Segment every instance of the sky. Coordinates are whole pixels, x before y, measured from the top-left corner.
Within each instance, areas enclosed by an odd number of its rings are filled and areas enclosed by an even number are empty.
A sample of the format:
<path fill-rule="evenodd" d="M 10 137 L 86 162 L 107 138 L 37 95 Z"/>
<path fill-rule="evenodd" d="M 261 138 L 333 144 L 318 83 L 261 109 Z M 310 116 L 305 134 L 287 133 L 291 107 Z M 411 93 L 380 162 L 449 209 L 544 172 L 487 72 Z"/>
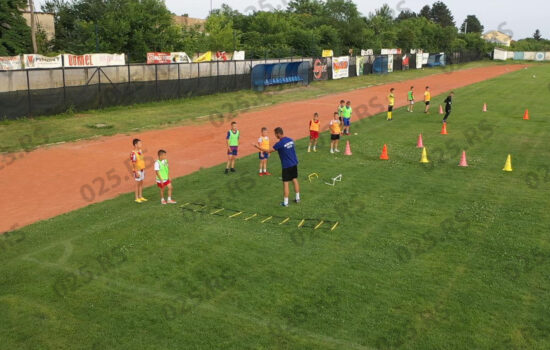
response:
<path fill-rule="evenodd" d="M 485 27 L 485 31 L 498 30 L 508 34 L 513 34 L 513 39 L 517 40 L 527 37 L 532 37 L 536 29 L 540 29 L 543 38 L 550 38 L 550 21 L 548 17 L 550 10 L 550 0 L 525 0 L 521 1 L 501 0 L 443 0 L 451 10 L 459 27 L 467 16 L 474 13 Z M 401 10 L 408 9 L 418 12 L 426 4 L 432 4 L 435 0 L 355 0 L 361 14 L 366 15 L 386 3 L 394 10 L 396 16 Z M 210 0 L 164 0 L 169 10 L 178 15 L 186 13 L 191 17 L 206 18 L 210 10 Z M 212 0 L 212 8 L 219 8 L 224 3 L 241 12 L 256 10 L 286 7 L 286 4 L 291 0 Z M 40 5 L 45 0 L 35 0 L 36 5 Z"/>

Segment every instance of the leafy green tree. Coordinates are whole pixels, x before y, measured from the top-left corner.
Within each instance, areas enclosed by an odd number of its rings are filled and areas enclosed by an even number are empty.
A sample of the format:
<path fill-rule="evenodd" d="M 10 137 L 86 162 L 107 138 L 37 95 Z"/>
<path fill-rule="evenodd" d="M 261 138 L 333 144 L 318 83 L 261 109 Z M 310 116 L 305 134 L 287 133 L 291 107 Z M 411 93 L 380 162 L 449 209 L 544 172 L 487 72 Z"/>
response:
<path fill-rule="evenodd" d="M 4 56 L 28 53 L 32 51 L 30 27 L 27 25 L 25 20 L 22 15 L 21 9 L 26 7 L 26 0 L 0 0 L 0 56 Z"/>
<path fill-rule="evenodd" d="M 430 13 L 430 19 L 443 27 L 455 26 L 454 18 L 450 10 L 444 2 L 440 1 L 436 1 L 432 6 Z"/>
<path fill-rule="evenodd" d="M 144 61 L 147 52 L 154 51 L 170 51 L 181 45 L 182 39 L 181 30 L 173 23 L 172 16 L 162 0 L 142 0 L 138 1 L 126 0 L 47 0 L 42 9 L 55 13 L 56 38 L 53 44 L 55 50 L 77 53 L 79 54 L 97 51 L 127 53 L 132 61 Z"/>
<path fill-rule="evenodd" d="M 460 31 L 463 33 L 483 33 L 484 29 L 484 27 L 479 20 L 476 15 L 468 15 L 466 19 L 464 21 L 461 27 Z"/>
<path fill-rule="evenodd" d="M 540 41 L 542 38 L 541 34 L 539 29 L 536 29 L 535 34 L 534 32 L 533 38 L 538 41 Z"/>

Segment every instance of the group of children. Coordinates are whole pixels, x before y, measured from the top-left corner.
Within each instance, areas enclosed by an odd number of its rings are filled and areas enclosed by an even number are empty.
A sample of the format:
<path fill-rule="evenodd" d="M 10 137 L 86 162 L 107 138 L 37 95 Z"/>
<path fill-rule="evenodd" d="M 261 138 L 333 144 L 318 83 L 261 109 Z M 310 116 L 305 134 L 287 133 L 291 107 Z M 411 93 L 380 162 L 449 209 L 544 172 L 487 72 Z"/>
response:
<path fill-rule="evenodd" d="M 169 172 L 169 166 L 167 158 L 167 152 L 162 149 L 157 152 L 158 159 L 154 164 L 154 169 L 156 176 L 156 183 L 160 190 L 161 204 L 176 204 L 177 202 L 172 199 L 172 189 L 171 178 Z M 133 149 L 130 156 L 134 178 L 136 182 L 135 199 L 135 203 L 141 203 L 149 201 L 143 197 L 143 184 L 145 177 L 145 171 L 146 167 L 142 147 L 142 141 L 137 138 L 133 140 Z M 168 189 L 168 196 L 166 201 L 164 195 L 165 189 Z"/>
<path fill-rule="evenodd" d="M 353 111 L 350 101 L 341 100 L 329 124 L 329 128 L 331 136 L 330 153 L 332 154 L 341 152 L 338 147 L 341 135 L 350 135 L 351 120 Z M 154 165 L 157 185 L 160 189 L 161 204 L 176 204 L 172 199 L 172 188 L 166 151 L 160 149 L 158 153 L 158 159 Z M 138 139 L 133 140 L 134 149 L 131 154 L 131 159 L 136 183 L 135 202 L 140 203 L 147 201 L 143 196 L 142 192 L 145 175 L 145 164 L 142 151 L 142 142 Z M 235 163 L 238 153 L 240 134 L 236 122 L 232 121 L 230 130 L 226 133 L 227 153 L 228 157 L 225 170 L 225 175 L 235 171 Z M 259 148 L 259 176 L 270 176 L 267 167 L 270 154 L 261 150 L 269 150 L 271 146 L 267 128 L 262 126 L 260 136 L 255 147 Z M 314 113 L 313 117 L 309 122 L 310 139 L 308 148 L 308 152 L 317 152 L 317 146 L 321 130 L 321 126 L 318 113 Z M 391 88 L 388 97 L 388 108 L 387 121 L 393 120 L 393 109 L 395 105 L 395 89 Z M 424 94 L 425 109 L 423 113 L 429 114 L 431 98 L 430 86 L 426 86 Z M 445 106 L 446 113 L 443 121 L 445 124 L 451 112 L 453 92 L 451 92 L 445 101 Z M 408 102 L 407 111 L 413 113 L 415 100 L 413 85 L 407 95 Z M 168 195 L 167 200 L 163 199 L 165 190 L 168 189 Z"/>
<path fill-rule="evenodd" d="M 387 120 L 389 121 L 393 120 L 393 110 L 395 103 L 395 94 L 394 96 L 395 89 L 391 87 L 390 92 L 387 98 L 388 100 L 388 111 Z M 445 115 L 442 122 L 446 123 L 452 109 L 452 100 L 455 92 L 451 92 L 444 101 L 445 105 Z M 414 112 L 415 99 L 414 92 L 414 86 L 411 86 L 407 96 L 408 101 L 407 110 L 409 112 Z M 425 106 L 424 113 L 428 115 L 431 105 L 431 94 L 430 87 L 426 86 L 424 94 L 424 100 Z"/>

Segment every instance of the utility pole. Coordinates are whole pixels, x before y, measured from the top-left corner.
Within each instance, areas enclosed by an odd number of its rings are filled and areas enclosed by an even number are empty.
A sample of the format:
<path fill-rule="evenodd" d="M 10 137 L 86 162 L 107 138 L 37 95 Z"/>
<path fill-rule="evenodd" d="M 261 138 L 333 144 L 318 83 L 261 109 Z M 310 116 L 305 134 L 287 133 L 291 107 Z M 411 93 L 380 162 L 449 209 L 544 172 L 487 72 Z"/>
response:
<path fill-rule="evenodd" d="M 37 55 L 38 51 L 36 39 L 36 26 L 35 22 L 34 5 L 34 0 L 28 0 L 29 7 L 30 11 L 31 33 L 31 36 L 33 48 L 33 52 Z"/>

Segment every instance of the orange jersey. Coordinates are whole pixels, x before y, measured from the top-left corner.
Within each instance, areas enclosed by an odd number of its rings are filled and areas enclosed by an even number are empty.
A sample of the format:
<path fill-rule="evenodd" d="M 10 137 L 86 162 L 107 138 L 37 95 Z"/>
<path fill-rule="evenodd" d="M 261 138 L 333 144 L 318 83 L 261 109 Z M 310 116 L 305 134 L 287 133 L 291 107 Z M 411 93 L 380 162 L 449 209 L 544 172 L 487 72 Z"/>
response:
<path fill-rule="evenodd" d="M 131 160 L 135 165 L 136 170 L 139 171 L 145 169 L 145 163 L 143 155 L 141 151 L 135 151 L 135 150 L 131 152 Z"/>
<path fill-rule="evenodd" d="M 314 120 L 310 120 L 309 126 L 309 130 L 311 131 L 315 131 L 319 132 L 320 130 L 320 123 L 319 119 L 316 123 Z"/>

